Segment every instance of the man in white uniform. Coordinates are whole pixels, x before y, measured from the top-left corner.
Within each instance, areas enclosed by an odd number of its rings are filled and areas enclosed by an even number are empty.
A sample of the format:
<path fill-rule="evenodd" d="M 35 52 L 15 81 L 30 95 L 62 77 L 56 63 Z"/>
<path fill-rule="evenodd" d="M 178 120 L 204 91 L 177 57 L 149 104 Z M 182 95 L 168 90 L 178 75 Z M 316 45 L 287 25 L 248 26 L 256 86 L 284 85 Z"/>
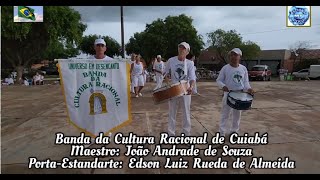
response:
<path fill-rule="evenodd" d="M 170 73 L 172 83 L 176 83 L 182 80 L 188 81 L 188 90 L 187 88 L 188 95 L 183 96 L 173 99 L 169 100 L 169 113 L 168 132 L 170 136 L 175 136 L 176 116 L 179 102 L 182 106 L 183 122 L 183 133 L 188 136 L 190 136 L 191 132 L 190 106 L 191 102 L 191 95 L 196 77 L 195 75 L 194 64 L 193 62 L 186 59 L 187 54 L 190 52 L 190 46 L 187 42 L 183 42 L 178 45 L 178 56 L 173 57 L 169 59 L 166 65 L 165 70 L 165 78 L 168 82 L 168 76 Z"/>
<path fill-rule="evenodd" d="M 99 38 L 100 39 L 96 39 L 94 43 L 94 47 L 96 54 L 90 57 L 89 59 L 104 60 L 112 60 L 114 59 L 110 57 L 106 55 L 105 56 L 106 49 L 107 51 L 106 42 L 104 40 Z M 102 108 L 101 99 L 98 97 L 94 97 L 94 110 L 95 114 L 100 114 L 102 112 Z M 85 147 L 89 147 L 90 145 L 94 144 L 94 140 L 92 137 L 91 142 L 91 144 L 85 145 Z"/>
<path fill-rule="evenodd" d="M 106 55 L 105 56 L 106 49 L 107 51 L 106 42 L 103 40 L 105 39 L 96 39 L 94 43 L 94 48 L 96 52 L 97 53 L 89 58 L 92 59 L 99 59 L 108 60 L 112 60 L 114 59 L 110 57 Z"/>
<path fill-rule="evenodd" d="M 106 42 L 105 43 L 104 39 L 96 39 L 94 43 L 94 48 L 96 52 L 96 54 L 90 57 L 92 58 L 89 59 L 95 59 L 100 60 L 98 59 L 107 60 L 112 60 L 114 59 L 110 57 L 106 55 L 105 56 L 106 49 L 107 51 Z M 94 110 L 95 114 L 100 114 L 102 112 L 102 108 L 101 99 L 98 97 L 94 97 Z"/>
<path fill-rule="evenodd" d="M 240 64 L 240 59 L 242 55 L 242 51 L 239 48 L 235 48 L 230 51 L 228 55 L 229 55 L 230 63 L 226 65 L 222 68 L 216 81 L 219 87 L 223 89 L 224 93 L 222 104 L 222 109 L 220 123 L 219 131 L 221 136 L 229 135 L 229 132 L 232 133 L 234 132 L 239 133 L 239 129 L 241 116 L 241 110 L 237 110 L 230 107 L 227 103 L 227 97 L 229 91 L 245 91 L 251 94 L 255 93 L 254 92 L 249 83 L 248 74 L 247 68 Z M 227 124 L 230 114 L 232 111 L 232 126 L 230 130 L 228 129 Z"/>
<path fill-rule="evenodd" d="M 154 89 L 154 90 L 160 88 L 161 88 L 163 80 L 164 63 L 162 60 L 162 59 L 161 55 L 157 55 L 157 59 L 154 63 L 153 65 L 153 69 L 156 75 L 156 82 L 157 84 L 155 88 Z"/>

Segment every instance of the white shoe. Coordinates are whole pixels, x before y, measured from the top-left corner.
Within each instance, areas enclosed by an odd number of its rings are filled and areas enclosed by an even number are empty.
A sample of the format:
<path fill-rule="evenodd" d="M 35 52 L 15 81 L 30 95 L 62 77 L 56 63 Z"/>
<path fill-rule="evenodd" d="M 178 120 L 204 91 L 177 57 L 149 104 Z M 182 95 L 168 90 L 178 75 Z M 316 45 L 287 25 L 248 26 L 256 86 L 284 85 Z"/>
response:
<path fill-rule="evenodd" d="M 140 96 L 138 95 L 134 96 L 137 98 Z"/>
<path fill-rule="evenodd" d="M 138 95 L 142 97 L 142 93 L 138 93 L 140 94 Z"/>

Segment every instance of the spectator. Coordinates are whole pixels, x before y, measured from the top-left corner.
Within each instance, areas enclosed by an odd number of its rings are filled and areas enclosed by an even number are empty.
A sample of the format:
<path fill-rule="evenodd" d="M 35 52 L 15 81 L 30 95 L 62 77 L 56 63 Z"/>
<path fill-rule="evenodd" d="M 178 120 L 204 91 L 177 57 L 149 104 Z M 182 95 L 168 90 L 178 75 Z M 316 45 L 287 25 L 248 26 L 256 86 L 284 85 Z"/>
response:
<path fill-rule="evenodd" d="M 33 84 L 35 85 L 39 84 L 39 85 L 43 84 L 43 81 L 44 77 L 40 74 L 37 72 L 35 76 L 33 76 Z"/>
<path fill-rule="evenodd" d="M 13 85 L 14 83 L 14 79 L 13 81 L 12 75 L 9 75 L 7 79 L 6 77 L 3 84 L 2 82 L 2 85 Z"/>

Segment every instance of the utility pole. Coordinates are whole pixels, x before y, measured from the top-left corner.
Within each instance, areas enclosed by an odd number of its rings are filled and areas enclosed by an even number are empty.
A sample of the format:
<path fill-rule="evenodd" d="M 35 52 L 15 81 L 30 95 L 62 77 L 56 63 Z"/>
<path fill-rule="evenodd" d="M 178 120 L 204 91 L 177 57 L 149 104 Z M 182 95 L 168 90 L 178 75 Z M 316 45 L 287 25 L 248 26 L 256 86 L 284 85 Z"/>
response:
<path fill-rule="evenodd" d="M 124 39 L 124 30 L 123 15 L 123 6 L 121 6 L 121 44 L 122 48 L 121 49 L 122 53 L 122 57 L 125 58 L 125 54 Z"/>

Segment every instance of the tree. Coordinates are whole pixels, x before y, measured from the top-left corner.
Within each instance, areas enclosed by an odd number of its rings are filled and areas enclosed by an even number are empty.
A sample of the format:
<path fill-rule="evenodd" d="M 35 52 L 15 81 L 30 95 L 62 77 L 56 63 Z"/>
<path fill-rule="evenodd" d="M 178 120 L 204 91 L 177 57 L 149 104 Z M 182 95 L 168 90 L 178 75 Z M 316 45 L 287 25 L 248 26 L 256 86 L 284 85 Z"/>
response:
<path fill-rule="evenodd" d="M 248 42 L 244 42 L 238 47 L 241 49 L 243 53 L 242 62 L 244 62 L 247 68 L 248 66 L 246 59 L 247 60 L 253 59 L 257 57 L 258 57 L 260 52 L 261 52 L 260 46 L 259 46 L 255 43 L 251 41 L 246 41 Z"/>
<path fill-rule="evenodd" d="M 132 53 L 140 53 L 149 64 L 154 56 L 159 54 L 166 59 L 177 55 L 177 47 L 179 43 L 184 41 L 189 43 L 191 48 L 191 53 L 196 56 L 198 56 L 204 44 L 201 36 L 197 34 L 197 31 L 192 24 L 193 19 L 183 14 L 178 16 L 169 16 L 164 19 L 158 19 L 149 24 L 146 25 L 146 29 L 140 33 L 135 33 L 133 37 L 131 37 L 126 45 L 126 51 L 128 55 Z"/>
<path fill-rule="evenodd" d="M 56 42 L 52 42 L 47 49 L 43 54 L 42 57 L 41 55 L 42 59 L 44 59 L 53 60 L 57 58 L 64 59 L 71 58 L 69 57 L 74 57 L 80 54 L 79 49 L 71 45 L 64 45 L 64 43 L 59 41 L 54 41 Z"/>
<path fill-rule="evenodd" d="M 136 54 L 140 53 L 141 55 L 143 54 L 142 51 L 143 50 L 142 47 L 144 36 L 145 33 L 143 32 L 139 32 L 141 33 L 134 33 L 133 37 L 130 38 L 128 43 L 126 44 L 125 48 L 127 55 L 134 53 Z"/>
<path fill-rule="evenodd" d="M 236 32 L 236 30 L 232 30 L 226 31 L 219 29 L 218 30 L 211 32 L 207 34 L 208 37 L 209 49 L 212 49 L 216 51 L 218 57 L 216 58 L 223 60 L 224 63 L 227 64 L 228 52 L 232 49 L 236 47 L 240 48 L 241 49 L 243 54 L 243 58 L 241 59 L 250 59 L 257 56 L 258 55 L 260 51 L 260 47 L 255 43 L 250 41 L 244 42 L 243 43 L 241 35 Z"/>
<path fill-rule="evenodd" d="M 312 48 L 313 47 L 309 41 L 299 41 L 294 44 L 290 46 L 290 49 L 294 56 L 293 61 L 293 71 L 297 70 L 296 69 L 296 61 L 297 59 L 301 62 L 302 59 L 304 59 L 304 55 L 305 51 Z"/>
<path fill-rule="evenodd" d="M 193 19 L 183 14 L 182 15 L 176 16 L 168 16 L 165 20 L 166 27 L 167 31 L 167 45 L 166 54 L 165 54 L 168 58 L 176 55 L 177 53 L 177 45 L 181 42 L 185 41 L 189 43 L 191 48 L 191 49 L 190 53 L 196 56 L 200 56 L 200 52 L 204 45 L 202 38 L 198 33 L 194 26 L 192 25 Z"/>
<path fill-rule="evenodd" d="M 108 36 L 104 36 L 100 37 L 99 35 L 93 34 L 95 35 L 91 35 L 85 36 L 83 37 L 79 47 L 82 52 L 88 54 L 93 55 L 95 54 L 94 45 L 94 41 L 99 37 L 105 40 L 107 47 L 106 55 L 112 57 L 116 55 L 120 55 L 121 51 L 121 47 L 119 43 L 114 39 Z"/>
<path fill-rule="evenodd" d="M 64 7 L 44 6 L 44 10 L 45 14 L 43 23 L 13 23 L 13 6 L 4 6 L 1 10 L 1 22 L 2 26 L 1 29 L 2 41 L 3 47 L 2 45 L 3 54 L 7 60 L 17 71 L 17 79 L 20 80 L 22 76 L 23 70 L 25 67 L 29 67 L 37 60 L 45 56 L 53 58 L 60 58 L 62 57 L 51 55 L 55 53 L 48 47 L 56 47 L 62 50 L 60 42 L 63 46 L 68 48 L 77 46 L 80 42 L 82 35 L 86 28 L 85 24 L 81 23 L 81 17 L 78 12 L 66 6 Z M 69 52 L 74 53 L 74 50 Z"/>

